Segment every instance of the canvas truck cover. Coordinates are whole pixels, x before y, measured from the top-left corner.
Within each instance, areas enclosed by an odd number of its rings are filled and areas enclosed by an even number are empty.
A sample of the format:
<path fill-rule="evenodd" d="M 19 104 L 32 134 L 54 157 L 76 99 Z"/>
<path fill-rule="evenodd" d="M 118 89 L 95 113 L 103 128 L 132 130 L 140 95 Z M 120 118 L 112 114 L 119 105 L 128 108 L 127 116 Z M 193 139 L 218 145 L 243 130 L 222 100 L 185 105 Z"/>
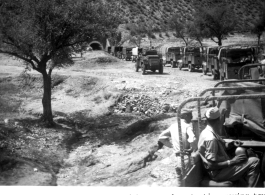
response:
<path fill-rule="evenodd" d="M 137 56 L 138 54 L 138 47 L 136 47 L 132 49 L 132 55 Z"/>
<path fill-rule="evenodd" d="M 241 132 L 233 132 L 236 136 L 246 137 L 253 136 L 262 140 L 265 140 L 265 99 L 260 98 L 258 99 L 249 99 L 231 100 L 219 102 L 219 106 L 221 113 L 225 110 L 224 121 L 224 126 L 228 128 L 233 129 Z M 223 95 L 246 95 L 261 94 L 265 94 L 265 89 L 256 89 L 254 90 L 228 90 L 224 92 L 219 93 L 218 95 L 222 94 Z M 237 87 L 260 86 L 259 84 L 249 82 L 247 83 L 228 83 L 222 86 L 225 87 L 230 87 L 234 86 Z M 224 132 L 219 132 L 224 136 L 228 133 L 221 130 Z"/>
<path fill-rule="evenodd" d="M 168 47 L 168 52 L 171 52 L 177 54 L 181 54 L 181 48 L 179 47 L 170 47 L 169 49 Z"/>

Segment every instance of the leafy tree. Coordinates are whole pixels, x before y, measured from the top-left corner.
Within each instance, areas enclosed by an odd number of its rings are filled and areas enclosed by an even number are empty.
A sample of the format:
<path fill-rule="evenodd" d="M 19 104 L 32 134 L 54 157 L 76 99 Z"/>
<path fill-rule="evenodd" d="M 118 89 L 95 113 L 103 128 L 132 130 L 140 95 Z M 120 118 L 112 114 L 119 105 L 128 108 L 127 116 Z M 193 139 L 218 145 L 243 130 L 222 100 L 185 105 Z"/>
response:
<path fill-rule="evenodd" d="M 53 124 L 51 100 L 51 77 L 53 69 L 66 66 L 72 63 L 71 55 L 75 50 L 75 48 L 81 48 L 84 43 L 96 37 L 110 36 L 111 32 L 116 31 L 117 27 L 121 20 L 121 16 L 118 14 L 118 10 L 114 1 L 89 0 L 37 0 L 0 0 L 0 52 L 22 59 L 36 71 L 42 74 L 44 90 L 42 101 L 43 107 L 43 113 L 42 120 L 48 124 Z"/>
<path fill-rule="evenodd" d="M 130 32 L 130 36 L 129 39 L 131 43 L 135 44 L 137 47 L 141 47 L 141 44 L 143 39 L 146 35 L 146 30 L 144 24 L 145 23 L 140 23 L 136 24 L 129 24 L 126 26 L 127 30 L 131 31 Z"/>
<path fill-rule="evenodd" d="M 193 22 L 189 22 L 187 26 L 188 30 L 188 35 L 189 35 L 191 39 L 195 40 L 199 43 L 202 48 L 203 44 L 202 42 L 205 37 L 206 39 L 205 33 L 203 27 L 196 23 L 199 22 L 195 19 Z"/>
<path fill-rule="evenodd" d="M 204 36 L 209 38 L 220 46 L 222 45 L 222 42 L 230 32 L 234 31 L 236 22 L 236 18 L 232 8 L 229 5 L 220 3 L 216 3 L 206 7 L 197 7 L 195 12 L 194 17 L 197 21 L 196 24 L 199 29 L 203 30 L 203 32 Z"/>
<path fill-rule="evenodd" d="M 122 44 L 130 39 L 128 35 L 124 34 L 120 31 L 119 31 L 112 33 L 111 37 L 109 39 L 111 45 L 117 46 L 121 46 Z"/>
<path fill-rule="evenodd" d="M 188 34 L 189 30 L 189 26 L 190 28 L 188 21 L 184 19 L 178 14 L 176 12 L 169 20 L 169 29 L 173 30 L 176 32 L 172 34 L 177 38 L 181 38 L 187 47 L 191 41 L 191 40 Z"/>
<path fill-rule="evenodd" d="M 150 49 L 152 46 L 152 39 L 155 39 L 156 38 L 154 34 L 153 33 L 155 29 L 155 24 L 151 21 L 150 21 L 146 23 L 145 28 L 146 29 L 144 29 L 147 35 L 150 42 Z"/>

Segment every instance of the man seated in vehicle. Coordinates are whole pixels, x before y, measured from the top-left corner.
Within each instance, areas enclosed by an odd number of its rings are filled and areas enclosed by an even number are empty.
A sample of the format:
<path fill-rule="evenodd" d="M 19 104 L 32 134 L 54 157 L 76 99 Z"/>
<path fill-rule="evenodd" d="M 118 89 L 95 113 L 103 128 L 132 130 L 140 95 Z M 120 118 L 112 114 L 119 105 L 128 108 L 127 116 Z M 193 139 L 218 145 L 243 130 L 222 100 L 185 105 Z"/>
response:
<path fill-rule="evenodd" d="M 188 170 L 191 166 L 190 159 L 188 155 L 191 152 L 196 150 L 197 148 L 195 141 L 196 141 L 196 138 L 194 134 L 191 122 L 192 118 L 192 112 L 191 110 L 183 109 L 181 112 L 181 120 L 182 138 L 185 150 L 186 151 L 184 159 L 185 167 Z M 175 167 L 177 175 L 177 186 L 180 187 L 182 178 L 181 177 L 181 162 L 180 153 L 179 138 L 178 127 L 178 123 L 174 123 L 167 129 L 162 132 L 159 136 L 159 142 L 163 143 L 166 147 L 173 148 L 173 150 L 176 156 L 176 165 Z"/>
<path fill-rule="evenodd" d="M 236 147 L 237 145 L 235 141 L 227 143 L 216 133 L 220 127 L 221 124 L 220 119 L 220 113 L 218 107 L 212 107 L 206 111 L 205 115 L 207 120 L 207 125 L 205 129 L 201 132 L 198 143 L 198 150 L 202 159 L 204 166 L 206 169 L 210 178 L 215 181 L 236 181 L 243 178 L 245 180 L 247 187 L 253 187 L 256 185 L 259 175 L 259 159 L 256 157 L 247 157 L 246 151 L 243 153 L 237 155 L 230 159 L 227 152 L 228 150 Z M 236 150 L 244 148 L 240 147 Z"/>

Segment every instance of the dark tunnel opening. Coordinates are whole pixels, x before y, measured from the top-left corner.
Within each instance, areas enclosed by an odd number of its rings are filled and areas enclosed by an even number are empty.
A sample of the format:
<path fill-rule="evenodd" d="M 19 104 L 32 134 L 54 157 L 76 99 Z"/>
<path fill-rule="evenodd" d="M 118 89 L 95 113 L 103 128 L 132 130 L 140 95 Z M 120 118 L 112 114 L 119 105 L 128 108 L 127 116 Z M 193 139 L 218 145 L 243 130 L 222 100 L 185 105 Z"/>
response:
<path fill-rule="evenodd" d="M 89 45 L 91 46 L 93 50 L 102 50 L 102 46 L 98 43 L 93 43 Z"/>

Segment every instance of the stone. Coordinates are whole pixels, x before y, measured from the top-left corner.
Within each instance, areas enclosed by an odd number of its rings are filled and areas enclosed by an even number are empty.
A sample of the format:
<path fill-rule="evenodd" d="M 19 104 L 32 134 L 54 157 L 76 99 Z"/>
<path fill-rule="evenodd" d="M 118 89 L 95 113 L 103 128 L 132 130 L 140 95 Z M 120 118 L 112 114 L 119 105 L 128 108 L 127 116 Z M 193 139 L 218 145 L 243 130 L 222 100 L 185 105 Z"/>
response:
<path fill-rule="evenodd" d="M 9 119 L 4 119 L 4 122 L 7 126 L 9 123 Z"/>

